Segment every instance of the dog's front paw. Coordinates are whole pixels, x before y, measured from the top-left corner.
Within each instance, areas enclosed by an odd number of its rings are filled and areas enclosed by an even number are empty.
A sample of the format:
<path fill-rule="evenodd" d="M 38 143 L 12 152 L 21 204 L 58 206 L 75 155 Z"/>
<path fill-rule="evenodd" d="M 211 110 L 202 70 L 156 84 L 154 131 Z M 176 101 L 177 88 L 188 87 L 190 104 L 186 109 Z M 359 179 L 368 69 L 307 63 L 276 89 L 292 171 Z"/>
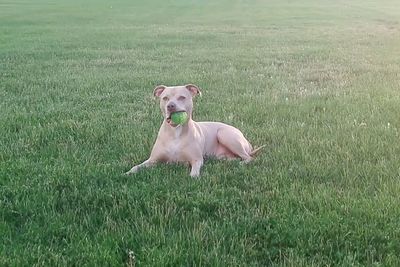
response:
<path fill-rule="evenodd" d="M 200 172 L 199 171 L 195 172 L 193 170 L 190 174 L 191 177 L 196 179 L 200 177 Z"/>
<path fill-rule="evenodd" d="M 136 166 L 135 165 L 132 169 L 127 172 L 124 173 L 124 175 L 128 175 L 127 176 L 138 172 L 138 167 Z"/>

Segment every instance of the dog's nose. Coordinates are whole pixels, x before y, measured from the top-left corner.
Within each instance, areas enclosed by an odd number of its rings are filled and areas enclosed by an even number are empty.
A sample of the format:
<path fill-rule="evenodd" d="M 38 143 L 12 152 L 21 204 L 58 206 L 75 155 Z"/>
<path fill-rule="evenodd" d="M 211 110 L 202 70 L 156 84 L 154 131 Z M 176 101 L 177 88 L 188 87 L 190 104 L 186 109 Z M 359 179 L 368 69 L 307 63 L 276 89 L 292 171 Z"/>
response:
<path fill-rule="evenodd" d="M 176 108 L 176 104 L 172 102 L 168 103 L 167 107 L 168 111 L 174 111 Z"/>

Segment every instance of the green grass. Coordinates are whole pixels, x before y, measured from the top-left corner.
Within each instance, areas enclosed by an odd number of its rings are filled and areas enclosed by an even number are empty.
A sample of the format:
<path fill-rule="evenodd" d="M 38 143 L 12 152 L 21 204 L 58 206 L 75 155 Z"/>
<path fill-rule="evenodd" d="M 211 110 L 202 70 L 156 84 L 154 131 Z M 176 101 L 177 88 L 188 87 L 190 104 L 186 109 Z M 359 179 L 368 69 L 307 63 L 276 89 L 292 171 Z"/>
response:
<path fill-rule="evenodd" d="M 123 266 L 400 266 L 400 147 L 399 143 L 400 69 L 400 6 L 396 0 L 344 1 L 312 0 L 296 1 L 238 0 L 98 1 L 0 0 L 0 266 Z M 152 97 L 152 90 L 157 84 L 179 85 L 193 82 L 202 88 L 203 96 L 195 101 L 195 119 L 222 121 L 239 127 L 254 145 L 268 145 L 255 162 L 246 166 L 233 162 L 208 160 L 202 170 L 201 179 L 191 179 L 187 168 L 180 165 L 161 165 L 129 177 L 121 174 L 148 157 L 162 119 L 157 102 Z M 128 258 L 134 252 L 135 260 Z"/>

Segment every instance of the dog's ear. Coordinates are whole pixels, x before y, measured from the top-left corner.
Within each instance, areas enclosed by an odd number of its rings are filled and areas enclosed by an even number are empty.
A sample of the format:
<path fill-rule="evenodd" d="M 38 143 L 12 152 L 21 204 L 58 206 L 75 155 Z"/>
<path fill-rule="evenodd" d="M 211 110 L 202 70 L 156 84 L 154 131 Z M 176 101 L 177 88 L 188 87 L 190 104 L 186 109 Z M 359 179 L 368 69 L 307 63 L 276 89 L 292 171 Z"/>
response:
<path fill-rule="evenodd" d="M 192 84 L 188 84 L 184 86 L 191 92 L 191 93 L 193 97 L 197 95 L 201 96 L 201 92 L 198 86 Z"/>
<path fill-rule="evenodd" d="M 163 85 L 159 85 L 154 89 L 153 94 L 154 96 L 159 97 L 160 97 L 160 96 L 165 89 L 167 87 Z"/>

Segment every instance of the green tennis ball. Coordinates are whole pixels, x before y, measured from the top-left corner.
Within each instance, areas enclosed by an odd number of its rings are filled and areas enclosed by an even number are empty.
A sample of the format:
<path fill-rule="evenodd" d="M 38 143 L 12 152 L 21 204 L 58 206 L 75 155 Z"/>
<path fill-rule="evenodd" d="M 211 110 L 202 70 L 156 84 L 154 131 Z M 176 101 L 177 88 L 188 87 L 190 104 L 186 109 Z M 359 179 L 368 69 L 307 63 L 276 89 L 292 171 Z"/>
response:
<path fill-rule="evenodd" d="M 184 111 L 180 111 L 182 112 L 176 112 L 171 115 L 171 120 L 174 124 L 179 125 L 186 123 L 188 119 L 188 114 Z"/>

